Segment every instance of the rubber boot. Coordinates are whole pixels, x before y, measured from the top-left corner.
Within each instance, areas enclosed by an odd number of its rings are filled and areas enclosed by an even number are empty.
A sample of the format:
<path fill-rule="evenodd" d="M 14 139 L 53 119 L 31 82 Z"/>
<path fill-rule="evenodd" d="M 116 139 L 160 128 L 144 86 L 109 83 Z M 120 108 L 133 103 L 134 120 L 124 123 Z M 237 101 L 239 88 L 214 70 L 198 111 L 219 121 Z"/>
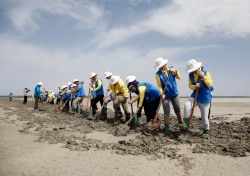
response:
<path fill-rule="evenodd" d="M 208 138 L 209 136 L 209 130 L 203 129 L 203 132 L 202 137 L 204 138 Z"/>
<path fill-rule="evenodd" d="M 166 135 L 170 133 L 170 125 L 169 124 L 165 124 L 164 131 L 163 129 L 164 133 L 165 135 L 166 133 Z"/>
<path fill-rule="evenodd" d="M 100 119 L 104 121 L 105 120 L 107 119 L 107 106 L 106 102 L 103 106 L 100 116 Z"/>
<path fill-rule="evenodd" d="M 189 118 L 185 118 L 185 122 L 187 127 L 189 128 L 190 126 L 190 119 Z"/>
<path fill-rule="evenodd" d="M 115 109 L 115 118 L 121 119 L 122 117 L 122 113 L 120 107 L 119 107 Z"/>
<path fill-rule="evenodd" d="M 140 123 L 141 120 L 141 117 L 137 117 L 136 124 L 138 126 L 140 126 L 141 121 Z"/>

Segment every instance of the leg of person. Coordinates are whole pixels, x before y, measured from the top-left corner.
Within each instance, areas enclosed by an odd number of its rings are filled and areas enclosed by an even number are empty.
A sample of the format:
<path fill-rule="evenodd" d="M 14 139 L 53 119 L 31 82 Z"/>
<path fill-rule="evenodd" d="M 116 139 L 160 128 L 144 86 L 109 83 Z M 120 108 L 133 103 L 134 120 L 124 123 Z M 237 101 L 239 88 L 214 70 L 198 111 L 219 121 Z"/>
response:
<path fill-rule="evenodd" d="M 78 103 L 79 103 L 82 97 L 77 97 L 73 102 L 73 107 L 75 112 L 77 112 Z"/>
<path fill-rule="evenodd" d="M 169 119 L 170 115 L 170 106 L 169 102 L 170 104 L 170 99 L 167 99 L 165 96 L 165 100 L 164 98 L 163 102 L 164 118 L 164 123 L 165 127 L 164 128 L 164 132 L 165 134 L 169 133 L 170 127 L 170 117 Z"/>
<path fill-rule="evenodd" d="M 91 99 L 92 113 L 92 114 L 94 117 L 98 108 L 97 107 L 98 97 L 93 98 L 95 99 Z"/>
<path fill-rule="evenodd" d="M 35 111 L 38 107 L 38 105 L 39 97 L 33 97 L 35 98 L 35 102 L 34 109 Z"/>
<path fill-rule="evenodd" d="M 74 112 L 72 110 L 72 101 L 74 100 L 70 99 L 69 102 L 69 114 L 74 114 Z"/>
<path fill-rule="evenodd" d="M 100 102 L 101 107 L 103 104 L 104 95 L 98 95 L 98 98 Z"/>
<path fill-rule="evenodd" d="M 27 98 L 29 97 L 25 96 L 25 104 L 27 104 Z"/>
<path fill-rule="evenodd" d="M 126 116 L 126 120 L 127 122 L 130 118 L 130 112 L 127 105 L 127 99 L 129 99 L 123 96 L 118 96 L 119 99 L 121 103 Z"/>
<path fill-rule="evenodd" d="M 117 95 L 113 102 L 113 106 L 115 111 L 115 118 L 122 118 L 122 113 L 120 107 L 120 102 L 118 97 Z"/>
<path fill-rule="evenodd" d="M 79 104 L 79 111 L 77 112 L 81 113 L 82 112 L 84 108 L 83 105 L 83 101 L 84 97 L 80 97 Z"/>
<path fill-rule="evenodd" d="M 193 104 L 194 99 L 193 98 L 189 98 L 187 102 L 185 103 L 184 108 L 184 119 L 187 126 L 189 127 L 190 122 L 190 118 L 189 120 L 191 112 Z"/>
<path fill-rule="evenodd" d="M 25 104 L 25 95 L 24 97 L 23 104 Z"/>
<path fill-rule="evenodd" d="M 183 119 L 181 115 L 180 100 L 178 94 L 177 96 L 171 97 L 171 102 L 173 106 L 175 113 L 177 117 L 178 121 L 179 124 L 183 124 Z"/>
<path fill-rule="evenodd" d="M 154 119 L 155 116 L 157 112 L 155 111 L 157 111 L 160 100 L 160 97 L 158 97 L 158 98 L 150 102 L 145 102 L 144 107 L 145 113 L 147 118 L 147 122 L 149 122 Z"/>
<path fill-rule="evenodd" d="M 203 135 L 208 135 L 209 129 L 209 122 L 208 118 L 210 103 L 199 103 L 198 105 L 201 112 L 201 116 L 203 125 Z"/>

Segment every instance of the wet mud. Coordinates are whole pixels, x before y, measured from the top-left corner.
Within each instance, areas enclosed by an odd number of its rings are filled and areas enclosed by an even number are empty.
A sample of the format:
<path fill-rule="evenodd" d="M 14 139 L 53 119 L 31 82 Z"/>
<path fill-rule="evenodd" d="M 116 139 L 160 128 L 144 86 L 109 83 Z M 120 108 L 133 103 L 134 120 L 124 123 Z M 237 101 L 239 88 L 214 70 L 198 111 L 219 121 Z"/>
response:
<path fill-rule="evenodd" d="M 157 125 L 147 124 L 149 125 L 133 126 L 134 125 L 127 126 L 123 119 L 118 123 L 112 119 L 114 115 L 111 109 L 108 110 L 108 119 L 104 121 L 89 117 L 87 110 L 82 114 L 69 115 L 68 113 L 62 111 L 59 113 L 55 112 L 55 105 L 46 105 L 44 111 L 33 111 L 32 104 L 24 106 L 18 101 L 12 103 L 10 109 L 10 104 L 1 100 L 0 106 L 6 111 L 6 116 L 0 118 L 11 123 L 15 123 L 15 120 L 9 121 L 9 117 L 13 116 L 17 116 L 17 120 L 23 121 L 23 127 L 18 131 L 25 134 L 37 135 L 35 142 L 47 142 L 51 144 L 63 143 L 63 147 L 67 148 L 74 151 L 97 150 L 109 150 L 113 153 L 121 155 L 141 155 L 145 156 L 150 160 L 162 159 L 166 158 L 178 160 L 185 170 L 189 170 L 192 166 L 190 157 L 185 154 L 180 154 L 179 150 L 183 144 L 190 146 L 192 153 L 210 153 L 227 156 L 238 157 L 245 157 L 249 156 L 250 150 L 250 114 L 247 114 L 240 120 L 229 122 L 223 121 L 228 117 L 214 117 L 210 124 L 210 133 L 208 138 L 203 138 L 201 134 L 202 132 L 202 123 L 200 118 L 194 117 L 191 123 L 191 128 L 187 131 L 181 131 L 178 126 L 177 120 L 173 115 L 171 118 L 171 132 L 166 135 L 162 132 L 156 129 Z M 87 138 L 86 134 L 90 133 L 95 131 L 102 132 L 106 132 L 117 137 L 122 136 L 128 136 L 137 133 L 136 137 L 128 140 L 121 140 L 117 143 L 105 143 L 100 140 Z M 163 130 L 163 116 L 160 114 L 160 126 Z M 145 123 L 145 116 L 142 116 L 142 124 Z M 228 116 L 233 117 L 230 113 Z"/>

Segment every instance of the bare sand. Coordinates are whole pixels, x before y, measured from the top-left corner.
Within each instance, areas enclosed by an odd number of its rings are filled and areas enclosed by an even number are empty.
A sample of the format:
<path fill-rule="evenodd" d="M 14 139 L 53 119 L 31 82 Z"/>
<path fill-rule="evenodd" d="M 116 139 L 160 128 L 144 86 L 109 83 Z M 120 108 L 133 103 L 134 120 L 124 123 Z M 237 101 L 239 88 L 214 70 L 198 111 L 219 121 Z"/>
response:
<path fill-rule="evenodd" d="M 59 113 L 55 113 L 53 105 L 45 105 L 45 111 L 33 111 L 33 102 L 29 101 L 25 107 L 20 100 L 15 100 L 11 103 L 4 99 L 0 99 L 0 175 L 71 175 L 165 175 L 249 175 L 250 171 L 250 159 L 249 155 L 250 145 L 250 101 L 215 101 L 212 105 L 211 128 L 210 139 L 204 139 L 200 136 L 201 128 L 201 123 L 199 119 L 199 112 L 196 108 L 195 117 L 191 129 L 192 133 L 188 134 L 179 132 L 175 125 L 174 116 L 173 119 L 173 135 L 166 136 L 161 133 L 155 133 L 144 127 L 134 128 L 127 128 L 121 125 L 117 126 L 109 121 L 97 121 L 89 120 L 81 115 L 77 114 L 71 116 L 63 112 Z M 119 130 L 125 133 L 119 133 Z M 183 100 L 182 105 L 186 102 Z M 110 117 L 112 113 L 110 109 Z"/>

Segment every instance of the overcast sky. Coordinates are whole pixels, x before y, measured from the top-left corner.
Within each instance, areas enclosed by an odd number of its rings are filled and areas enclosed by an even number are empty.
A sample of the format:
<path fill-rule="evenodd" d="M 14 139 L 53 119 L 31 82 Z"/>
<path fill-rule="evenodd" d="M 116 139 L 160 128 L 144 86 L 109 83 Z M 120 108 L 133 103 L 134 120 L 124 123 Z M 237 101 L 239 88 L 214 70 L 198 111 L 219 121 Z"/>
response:
<path fill-rule="evenodd" d="M 85 81 L 85 92 L 89 91 L 87 85 L 90 81 L 90 72 L 97 72 L 107 88 L 107 82 L 103 75 L 106 70 L 120 76 L 124 80 L 127 75 L 131 74 L 136 76 L 138 81 L 146 81 L 156 84 L 154 64 L 156 57 L 162 57 L 169 60 L 168 65 L 178 69 L 182 77 L 177 83 L 181 96 L 188 96 L 192 93 L 188 86 L 188 75 L 185 70 L 188 59 L 195 59 L 202 62 L 205 70 L 209 71 L 214 82 L 214 95 L 221 96 L 250 96 L 250 75 L 249 71 L 250 61 L 250 0 L 244 0 L 110 0 L 0 0 L 0 78 L 1 84 L 0 95 L 6 95 L 11 91 L 16 95 L 22 95 L 23 88 L 27 87 L 33 91 L 38 81 L 42 81 L 46 89 L 56 91 L 58 85 L 62 86 L 75 78 Z"/>

